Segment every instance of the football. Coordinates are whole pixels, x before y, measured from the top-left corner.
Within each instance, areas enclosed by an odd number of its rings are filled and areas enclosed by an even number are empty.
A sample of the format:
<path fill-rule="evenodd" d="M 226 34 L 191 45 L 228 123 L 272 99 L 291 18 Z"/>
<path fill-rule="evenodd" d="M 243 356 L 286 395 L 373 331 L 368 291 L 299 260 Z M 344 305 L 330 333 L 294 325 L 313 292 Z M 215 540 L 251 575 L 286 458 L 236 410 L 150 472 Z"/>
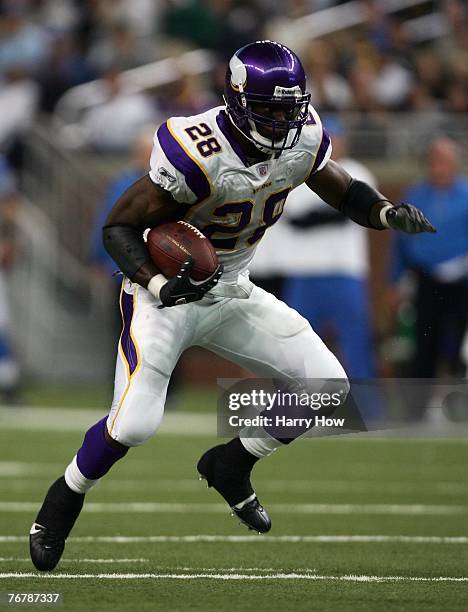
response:
<path fill-rule="evenodd" d="M 153 261 L 160 271 L 168 278 L 175 276 L 189 255 L 193 257 L 193 265 L 190 275 L 193 280 L 202 281 L 209 277 L 217 269 L 218 261 L 214 247 L 201 231 L 187 222 L 181 220 L 160 225 L 153 228 L 147 233 L 147 247 Z"/>

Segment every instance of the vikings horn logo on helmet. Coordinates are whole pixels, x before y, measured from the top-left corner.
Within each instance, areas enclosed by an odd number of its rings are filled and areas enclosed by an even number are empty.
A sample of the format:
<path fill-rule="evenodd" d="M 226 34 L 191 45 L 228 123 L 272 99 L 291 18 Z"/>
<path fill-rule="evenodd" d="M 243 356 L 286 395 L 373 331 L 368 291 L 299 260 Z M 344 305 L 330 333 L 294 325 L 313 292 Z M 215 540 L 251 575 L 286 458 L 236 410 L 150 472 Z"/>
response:
<path fill-rule="evenodd" d="M 258 149 L 265 153 L 280 152 L 293 148 L 298 142 L 302 128 L 307 120 L 310 95 L 306 90 L 306 81 L 304 69 L 297 55 L 291 50 L 282 44 L 267 40 L 250 43 L 235 52 L 229 63 L 226 75 L 224 96 L 227 114 L 235 128 Z"/>
<path fill-rule="evenodd" d="M 236 91 L 242 92 L 246 84 L 247 80 L 247 72 L 246 67 L 240 58 L 235 54 L 234 54 L 229 63 L 229 69 L 231 73 L 230 79 L 232 88 Z"/>

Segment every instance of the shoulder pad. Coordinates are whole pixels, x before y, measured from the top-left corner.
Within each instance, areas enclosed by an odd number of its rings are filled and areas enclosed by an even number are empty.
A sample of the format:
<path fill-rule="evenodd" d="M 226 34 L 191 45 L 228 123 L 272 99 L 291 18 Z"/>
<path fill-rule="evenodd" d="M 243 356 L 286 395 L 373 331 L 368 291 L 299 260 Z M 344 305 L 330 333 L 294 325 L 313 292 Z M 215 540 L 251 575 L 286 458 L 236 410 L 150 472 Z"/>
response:
<path fill-rule="evenodd" d="M 314 160 L 311 171 L 312 174 L 322 169 L 330 158 L 332 150 L 331 141 L 330 137 L 327 131 L 323 126 L 320 117 L 313 107 L 309 105 L 309 116 L 307 121 L 302 130 L 300 139 L 297 147 L 306 150 L 314 156 Z"/>
<path fill-rule="evenodd" d="M 157 132 L 157 138 L 162 149 L 169 162 L 184 176 L 187 185 L 194 194 L 199 202 L 209 197 L 212 192 L 212 185 L 208 174 L 204 166 L 196 152 L 196 148 L 191 145 L 196 143 L 190 137 L 192 129 L 196 129 L 198 126 L 189 126 L 184 128 L 187 118 L 171 118 L 161 125 Z M 207 125 L 201 122 L 201 126 Z M 208 126 L 206 130 L 211 130 Z"/>

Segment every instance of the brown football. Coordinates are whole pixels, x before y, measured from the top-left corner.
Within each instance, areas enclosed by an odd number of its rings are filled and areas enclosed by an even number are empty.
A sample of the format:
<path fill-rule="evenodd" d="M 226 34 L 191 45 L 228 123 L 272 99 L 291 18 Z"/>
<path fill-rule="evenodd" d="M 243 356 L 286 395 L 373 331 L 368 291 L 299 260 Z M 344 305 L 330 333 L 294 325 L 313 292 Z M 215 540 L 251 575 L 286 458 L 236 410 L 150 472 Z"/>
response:
<path fill-rule="evenodd" d="M 189 255 L 193 257 L 193 265 L 190 277 L 197 281 L 205 280 L 212 274 L 218 265 L 218 259 L 214 248 L 210 241 L 196 228 L 187 222 L 183 221 L 177 221 L 164 224 L 152 228 L 147 235 L 147 247 L 153 261 L 159 270 L 168 278 L 175 276 Z"/>

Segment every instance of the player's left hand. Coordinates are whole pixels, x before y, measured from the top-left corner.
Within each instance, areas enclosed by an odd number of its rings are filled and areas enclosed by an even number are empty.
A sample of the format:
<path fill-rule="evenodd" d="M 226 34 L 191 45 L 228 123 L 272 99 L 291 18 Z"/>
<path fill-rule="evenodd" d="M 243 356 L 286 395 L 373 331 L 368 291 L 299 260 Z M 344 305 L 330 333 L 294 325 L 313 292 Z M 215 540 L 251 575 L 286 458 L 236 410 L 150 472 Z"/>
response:
<path fill-rule="evenodd" d="M 161 304 L 158 308 L 172 307 L 178 305 L 185 304 L 202 299 L 206 293 L 215 287 L 224 270 L 223 264 L 219 264 L 214 272 L 206 279 L 202 281 L 195 281 L 190 277 L 190 273 L 193 266 L 193 258 L 188 256 L 188 260 L 184 262 L 177 275 L 167 281 L 162 287 L 159 293 Z"/>
<path fill-rule="evenodd" d="M 389 226 L 393 229 L 412 234 L 425 232 L 436 233 L 436 229 L 418 208 L 408 203 L 402 203 L 389 210 L 386 214 L 386 218 Z"/>

